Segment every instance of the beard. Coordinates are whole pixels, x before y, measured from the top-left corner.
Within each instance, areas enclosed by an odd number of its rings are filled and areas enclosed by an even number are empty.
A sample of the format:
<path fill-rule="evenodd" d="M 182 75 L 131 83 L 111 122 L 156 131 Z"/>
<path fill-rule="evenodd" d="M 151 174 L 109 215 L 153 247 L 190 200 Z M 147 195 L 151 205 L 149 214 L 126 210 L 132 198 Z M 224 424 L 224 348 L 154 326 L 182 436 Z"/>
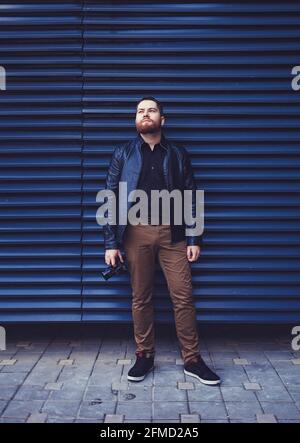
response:
<path fill-rule="evenodd" d="M 147 121 L 142 121 L 138 123 L 136 121 L 136 127 L 137 131 L 141 134 L 151 134 L 159 132 L 161 128 L 161 124 L 160 123 L 156 123 L 151 120 L 145 120 Z"/>

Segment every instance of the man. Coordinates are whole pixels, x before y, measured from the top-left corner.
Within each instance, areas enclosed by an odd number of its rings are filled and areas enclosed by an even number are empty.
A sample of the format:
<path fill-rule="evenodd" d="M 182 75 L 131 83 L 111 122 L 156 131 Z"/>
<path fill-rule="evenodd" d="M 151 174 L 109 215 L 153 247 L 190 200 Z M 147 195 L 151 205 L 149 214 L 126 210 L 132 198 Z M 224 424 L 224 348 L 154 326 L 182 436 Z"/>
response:
<path fill-rule="evenodd" d="M 105 258 L 106 264 L 115 266 L 117 260 L 123 260 L 120 248 L 124 245 L 132 286 L 132 312 L 136 345 L 136 362 L 127 374 L 130 381 L 141 381 L 153 368 L 155 352 L 152 297 L 155 263 L 157 256 L 167 282 L 174 309 L 176 330 L 184 363 L 184 372 L 205 384 L 216 385 L 220 383 L 219 377 L 208 368 L 200 355 L 195 306 L 193 300 L 190 263 L 196 261 L 200 254 L 201 236 L 186 235 L 186 227 L 183 223 L 178 226 L 173 219 L 174 211 L 173 206 L 169 224 L 162 223 L 162 205 L 159 209 L 158 223 L 151 224 L 151 217 L 154 211 L 149 202 L 148 207 L 148 219 L 136 225 L 127 223 L 127 226 L 107 224 L 104 226 Z M 144 97 L 137 103 L 136 118 L 135 122 L 138 136 L 124 145 L 116 148 L 113 154 L 107 175 L 106 188 L 118 193 L 119 181 L 126 182 L 128 186 L 128 193 L 135 189 L 144 190 L 150 203 L 151 191 L 166 189 L 170 192 L 175 189 L 193 191 L 192 210 L 194 216 L 196 209 L 195 197 L 196 185 L 188 153 L 185 148 L 178 146 L 166 139 L 161 129 L 165 122 L 162 104 L 153 97 Z M 123 210 L 128 214 L 128 207 L 122 203 Z"/>

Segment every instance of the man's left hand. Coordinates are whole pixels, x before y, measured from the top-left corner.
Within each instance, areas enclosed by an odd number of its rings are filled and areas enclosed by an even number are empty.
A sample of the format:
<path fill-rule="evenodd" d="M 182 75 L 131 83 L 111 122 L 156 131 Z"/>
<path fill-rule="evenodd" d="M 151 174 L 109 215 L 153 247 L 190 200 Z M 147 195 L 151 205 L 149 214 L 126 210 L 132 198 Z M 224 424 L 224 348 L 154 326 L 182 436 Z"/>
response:
<path fill-rule="evenodd" d="M 198 258 L 200 254 L 200 246 L 196 245 L 192 246 L 187 246 L 187 257 L 190 263 L 191 262 L 196 261 Z"/>

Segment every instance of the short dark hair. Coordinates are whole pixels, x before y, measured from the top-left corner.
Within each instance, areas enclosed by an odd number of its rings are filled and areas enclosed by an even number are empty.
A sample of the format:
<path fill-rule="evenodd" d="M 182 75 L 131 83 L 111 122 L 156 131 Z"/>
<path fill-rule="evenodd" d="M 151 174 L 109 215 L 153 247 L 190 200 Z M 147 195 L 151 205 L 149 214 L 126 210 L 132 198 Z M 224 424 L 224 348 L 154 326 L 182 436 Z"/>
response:
<path fill-rule="evenodd" d="M 149 100 L 154 101 L 157 105 L 158 108 L 160 112 L 160 115 L 163 116 L 164 114 L 163 110 L 163 106 L 161 102 L 157 99 L 151 96 L 147 96 L 145 97 L 144 97 L 137 102 L 136 107 L 137 108 L 140 102 L 142 102 L 144 100 Z"/>

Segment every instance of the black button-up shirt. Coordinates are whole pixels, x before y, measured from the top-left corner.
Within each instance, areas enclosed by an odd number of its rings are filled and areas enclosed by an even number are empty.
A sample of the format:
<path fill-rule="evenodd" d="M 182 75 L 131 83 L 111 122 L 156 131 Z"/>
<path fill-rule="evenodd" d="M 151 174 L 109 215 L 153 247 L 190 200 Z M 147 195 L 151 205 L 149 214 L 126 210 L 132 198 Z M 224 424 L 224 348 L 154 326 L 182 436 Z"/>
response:
<path fill-rule="evenodd" d="M 166 154 L 166 149 L 159 143 L 155 144 L 153 151 L 148 144 L 144 140 L 141 146 L 142 156 L 142 167 L 141 172 L 138 183 L 138 189 L 142 189 L 147 193 L 148 199 L 148 223 L 151 224 L 151 190 L 159 190 L 167 189 L 165 182 L 163 171 L 163 164 L 164 158 Z M 162 224 L 162 202 L 159 198 L 159 224 Z"/>

